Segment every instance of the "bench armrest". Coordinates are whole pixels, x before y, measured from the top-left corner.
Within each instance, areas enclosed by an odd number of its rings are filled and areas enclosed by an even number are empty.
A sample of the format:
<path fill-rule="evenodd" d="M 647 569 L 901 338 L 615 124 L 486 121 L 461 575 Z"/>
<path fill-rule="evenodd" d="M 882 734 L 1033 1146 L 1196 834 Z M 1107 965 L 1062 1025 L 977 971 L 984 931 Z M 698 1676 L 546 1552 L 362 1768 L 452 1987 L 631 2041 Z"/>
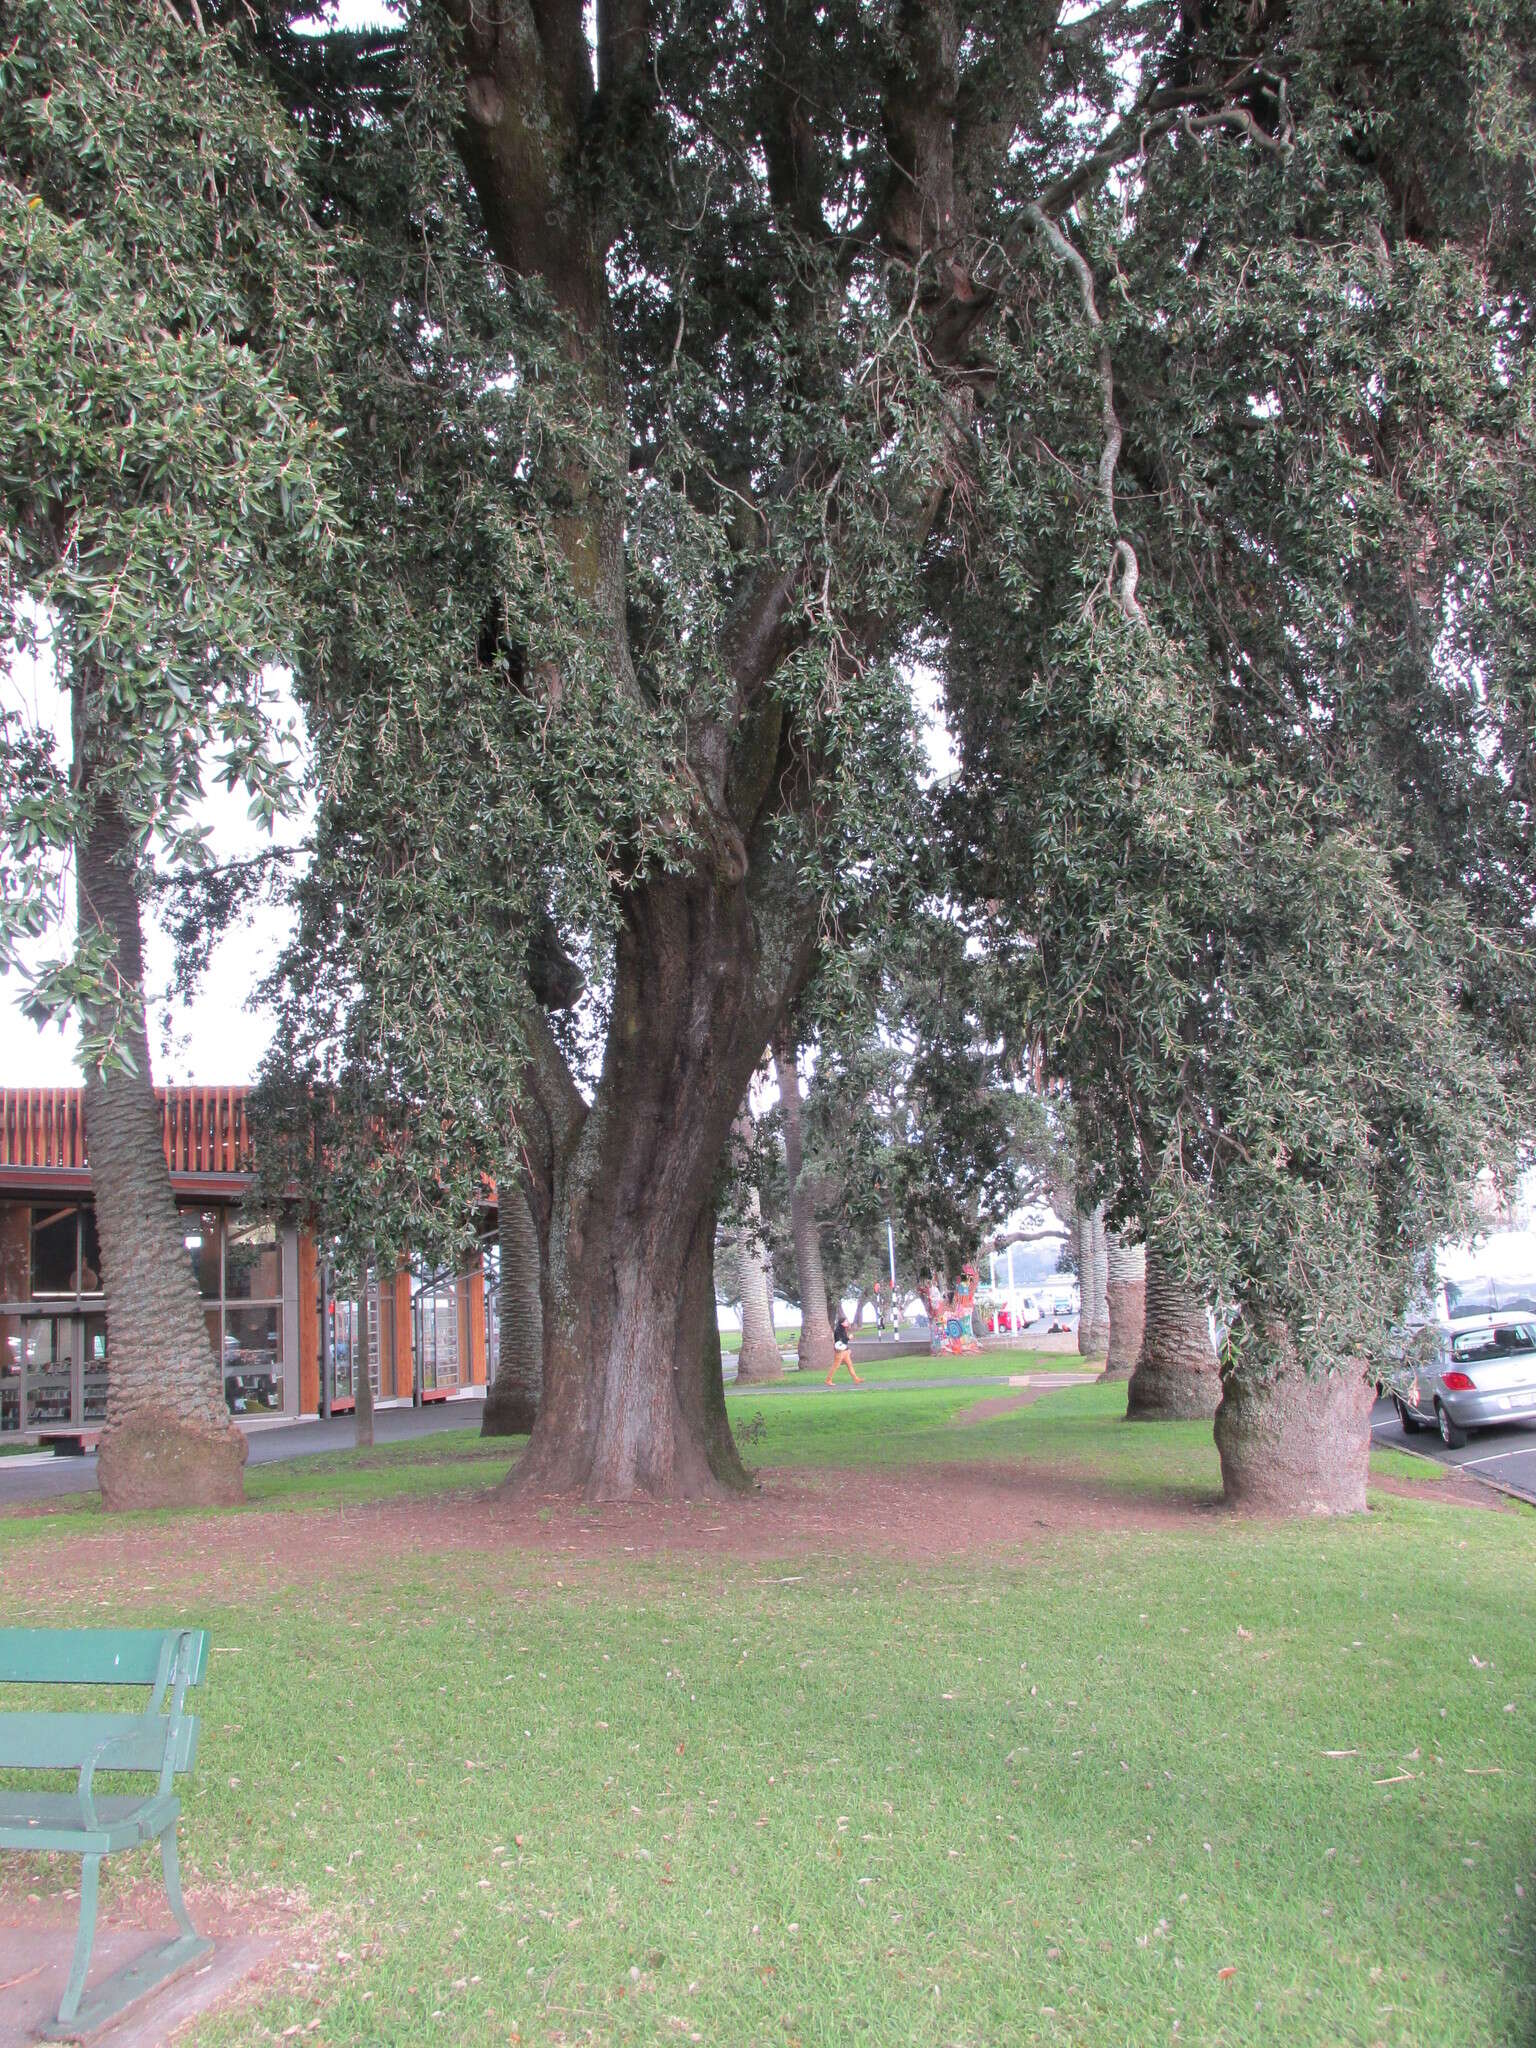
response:
<path fill-rule="evenodd" d="M 141 1725 L 104 1737 L 94 1748 L 81 1766 L 77 1789 L 83 1828 L 95 1832 L 100 1825 L 94 1804 L 93 1781 L 98 1768 L 114 1769 L 110 1761 L 111 1752 L 119 1750 L 133 1737 L 142 1737 Z M 167 1732 L 166 1743 L 169 1750 L 172 1723 L 168 1718 L 163 1722 Z M 144 1768 L 143 1763 L 120 1766 L 127 1769 Z"/>

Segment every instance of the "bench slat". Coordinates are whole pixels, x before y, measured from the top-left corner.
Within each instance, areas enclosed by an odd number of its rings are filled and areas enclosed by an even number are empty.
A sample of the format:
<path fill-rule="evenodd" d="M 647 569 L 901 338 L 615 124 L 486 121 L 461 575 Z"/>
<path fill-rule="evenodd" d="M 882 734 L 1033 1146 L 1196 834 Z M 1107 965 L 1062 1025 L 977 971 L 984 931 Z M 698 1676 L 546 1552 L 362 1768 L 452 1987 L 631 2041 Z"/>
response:
<path fill-rule="evenodd" d="M 197 1717 L 185 1715 L 177 1722 L 162 1714 L 134 1716 L 117 1713 L 66 1713 L 41 1711 L 0 1713 L 0 1769 L 79 1769 L 102 1743 L 110 1738 L 113 1745 L 96 1767 L 102 1771 L 134 1770 L 160 1772 L 170 1746 L 172 1770 L 178 1773 L 191 1769 L 197 1746 Z"/>
<path fill-rule="evenodd" d="M 61 1850 L 86 1853 L 94 1849 L 109 1854 L 153 1840 L 178 1817 L 179 1801 L 173 1796 L 130 1797 L 110 1795 L 95 1800 L 96 1828 L 86 1829 L 75 1793 L 25 1793 L 0 1788 L 0 1847 L 34 1851 Z"/>
<path fill-rule="evenodd" d="M 184 1632 L 173 1629 L 112 1630 L 108 1629 L 71 1630 L 0 1628 L 0 1683 L 134 1684 L 152 1686 L 159 1672 L 162 1648 L 167 1638 Z M 201 1683 L 207 1660 L 207 1631 L 189 1630 L 188 1684 Z"/>

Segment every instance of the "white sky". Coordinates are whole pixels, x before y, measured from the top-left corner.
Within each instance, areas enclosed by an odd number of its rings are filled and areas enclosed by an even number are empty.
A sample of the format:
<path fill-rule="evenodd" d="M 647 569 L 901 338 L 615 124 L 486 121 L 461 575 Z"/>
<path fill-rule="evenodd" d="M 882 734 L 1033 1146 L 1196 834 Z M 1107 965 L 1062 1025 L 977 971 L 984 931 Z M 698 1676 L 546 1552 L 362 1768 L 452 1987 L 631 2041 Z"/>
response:
<path fill-rule="evenodd" d="M 253 1011 L 248 994 L 274 961 L 289 922 L 285 915 L 259 908 L 250 927 L 234 929 L 217 949 L 196 1001 L 189 1006 L 165 1001 L 173 964 L 170 944 L 153 918 L 145 920 L 151 1059 L 156 1082 L 216 1084 L 251 1082 L 272 1035 L 271 1011 Z M 75 1030 L 40 1029 L 21 1012 L 21 987 L 13 977 L 0 980 L 0 1086 L 71 1085 L 79 1081 Z M 291 845 L 303 837 L 305 822 L 291 819 L 271 836 L 248 820 L 244 794 L 215 789 L 198 808 L 197 818 L 209 826 L 214 854 L 221 862 L 246 858 L 277 841 Z M 60 760 L 69 759 L 68 706 L 46 662 L 26 660 L 0 671 L 0 702 L 52 730 Z M 279 717 L 299 716 L 286 687 L 278 683 Z M 61 933 L 36 949 L 38 959 L 57 953 L 66 937 Z"/>

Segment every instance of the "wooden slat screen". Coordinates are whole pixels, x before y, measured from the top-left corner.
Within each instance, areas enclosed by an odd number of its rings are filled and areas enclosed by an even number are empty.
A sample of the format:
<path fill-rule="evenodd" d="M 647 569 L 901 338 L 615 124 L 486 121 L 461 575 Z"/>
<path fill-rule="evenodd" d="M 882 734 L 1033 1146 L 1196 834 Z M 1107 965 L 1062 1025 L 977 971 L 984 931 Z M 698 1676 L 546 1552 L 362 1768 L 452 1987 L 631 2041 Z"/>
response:
<path fill-rule="evenodd" d="M 240 1174 L 250 1169 L 250 1138 L 246 1120 L 244 1087 L 187 1087 L 155 1090 L 162 1107 L 165 1154 L 173 1174 Z M 79 1088 L 23 1088 L 0 1090 L 0 1168 L 83 1171 L 88 1167 L 83 1099 Z"/>

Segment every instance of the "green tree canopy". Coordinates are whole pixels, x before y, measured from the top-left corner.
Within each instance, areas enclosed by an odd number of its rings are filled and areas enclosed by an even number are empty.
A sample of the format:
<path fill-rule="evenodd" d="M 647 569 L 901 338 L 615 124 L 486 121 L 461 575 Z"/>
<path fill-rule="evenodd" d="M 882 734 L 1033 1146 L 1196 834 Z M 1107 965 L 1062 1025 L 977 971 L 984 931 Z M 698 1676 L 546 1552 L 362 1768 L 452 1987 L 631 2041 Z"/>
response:
<path fill-rule="evenodd" d="M 966 804 L 955 812 L 976 888 L 1030 944 L 1018 1002 L 1072 1096 L 1082 1149 L 1119 1213 L 1153 1232 L 1242 1315 L 1233 1357 L 1270 1371 L 1281 1331 L 1315 1369 L 1350 1361 L 1382 1340 L 1429 1245 L 1453 1226 L 1477 1168 L 1508 1162 L 1531 1129 L 1532 727 L 1530 584 L 1532 368 L 1528 216 L 1519 198 L 1531 158 L 1530 101 L 1518 67 L 1531 27 L 1523 9 L 1351 6 L 1254 16 L 1237 43 L 1261 78 L 1266 120 L 1176 121 L 1078 222 L 1078 251 L 1042 277 L 1008 337 L 986 482 L 990 538 L 965 564 L 950 671 L 966 769 Z"/>
<path fill-rule="evenodd" d="M 1159 1223 L 1266 1326 L 1329 1330 L 1335 1349 L 1393 1294 L 1402 1257 L 1449 1213 L 1476 1119 L 1509 1126 L 1526 985 L 1530 769 L 1525 573 L 1527 14 L 1502 0 L 1416 6 L 960 5 L 957 0 L 757 0 L 736 10 L 601 0 L 592 43 L 578 0 L 421 4 L 388 35 L 268 34 L 271 71 L 316 145 L 313 210 L 343 242 L 358 341 L 344 394 L 351 510 L 371 566 L 339 575 L 313 625 L 323 828 L 293 989 L 319 995 L 304 1074 L 329 1102 L 398 1100 L 387 1157 L 357 1149 L 356 1185 L 393 1175 L 392 1229 L 444 1205 L 446 1160 L 527 1171 L 545 1259 L 546 1398 L 525 1482 L 658 1492 L 739 1479 L 717 1395 L 710 1280 L 717 1168 L 748 1079 L 826 947 L 844 942 L 908 856 L 912 657 L 933 660 L 962 732 L 971 884 L 1033 947 L 1027 1018 L 1067 1077 L 1118 1206 Z"/>
<path fill-rule="evenodd" d="M 323 342 L 316 306 L 326 287 L 325 255 L 305 211 L 295 130 L 241 53 L 239 37 L 176 11 L 91 0 L 19 0 L 6 8 L 0 52 L 0 347 L 7 369 L 0 409 L 0 661 L 39 651 L 75 695 L 74 763 L 11 708 L 0 725 L 5 859 L 0 868 L 0 967 L 62 923 L 65 858 L 103 804 L 122 812 L 136 848 L 172 870 L 206 859 L 192 811 L 209 775 L 246 792 L 255 817 L 268 818 L 294 798 L 295 745 L 277 724 L 263 670 L 295 651 L 296 593 L 311 561 L 330 546 Z M 109 934 L 85 920 L 71 949 L 28 974 L 30 1000 L 42 1016 L 87 1007 L 86 1058 L 120 1057 L 141 995 L 118 977 Z"/>

